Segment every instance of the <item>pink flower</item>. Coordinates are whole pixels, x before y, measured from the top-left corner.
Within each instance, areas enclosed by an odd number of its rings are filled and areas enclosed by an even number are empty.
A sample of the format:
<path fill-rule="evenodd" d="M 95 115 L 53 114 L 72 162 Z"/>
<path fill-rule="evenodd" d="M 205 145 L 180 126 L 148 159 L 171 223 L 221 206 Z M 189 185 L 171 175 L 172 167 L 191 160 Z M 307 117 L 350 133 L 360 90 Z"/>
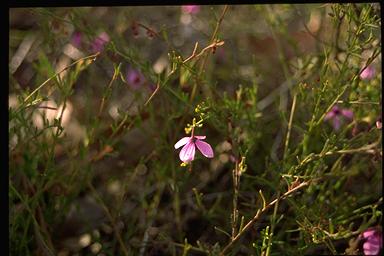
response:
<path fill-rule="evenodd" d="M 181 8 L 184 13 L 193 14 L 195 14 L 199 12 L 200 10 L 200 6 L 198 5 L 183 5 Z"/>
<path fill-rule="evenodd" d="M 353 111 L 349 109 L 342 109 L 335 105 L 331 110 L 331 111 L 327 113 L 324 119 L 325 121 L 330 120 L 333 127 L 336 131 L 340 129 L 342 123 L 344 118 L 351 120 L 353 119 Z"/>
<path fill-rule="evenodd" d="M 76 47 L 76 48 L 80 48 L 82 40 L 82 33 L 78 31 L 77 31 L 72 34 L 71 41 L 72 45 Z"/>
<path fill-rule="evenodd" d="M 145 78 L 142 73 L 137 70 L 130 68 L 129 68 L 127 72 L 127 74 L 126 78 L 128 83 L 134 90 L 139 89 L 141 85 L 145 82 Z"/>
<path fill-rule="evenodd" d="M 380 230 L 376 228 L 369 228 L 360 235 L 360 239 L 361 238 L 365 240 L 363 244 L 364 255 L 379 255 L 379 253 L 382 247 L 382 235 Z"/>
<path fill-rule="evenodd" d="M 138 31 L 139 27 L 138 25 L 134 20 L 131 25 L 131 29 L 134 37 L 137 37 L 139 34 L 139 29 Z"/>
<path fill-rule="evenodd" d="M 95 53 L 97 52 L 101 52 L 104 48 L 105 44 L 106 44 L 110 41 L 110 37 L 109 36 L 106 32 L 102 32 L 97 36 L 91 44 L 91 51 Z"/>
<path fill-rule="evenodd" d="M 182 162 L 187 163 L 188 163 L 194 160 L 195 154 L 195 148 L 197 147 L 202 154 L 206 157 L 209 158 L 213 158 L 214 154 L 211 146 L 207 143 L 203 141 L 206 137 L 207 136 L 194 136 L 192 131 L 192 136 L 190 137 L 185 137 L 181 139 L 174 145 L 175 149 L 182 147 L 180 146 L 184 146 L 181 150 L 179 154 L 179 157 Z"/>
<path fill-rule="evenodd" d="M 365 68 L 360 75 L 360 78 L 363 80 L 369 80 L 373 78 L 375 74 L 375 70 L 373 66 L 369 66 Z"/>

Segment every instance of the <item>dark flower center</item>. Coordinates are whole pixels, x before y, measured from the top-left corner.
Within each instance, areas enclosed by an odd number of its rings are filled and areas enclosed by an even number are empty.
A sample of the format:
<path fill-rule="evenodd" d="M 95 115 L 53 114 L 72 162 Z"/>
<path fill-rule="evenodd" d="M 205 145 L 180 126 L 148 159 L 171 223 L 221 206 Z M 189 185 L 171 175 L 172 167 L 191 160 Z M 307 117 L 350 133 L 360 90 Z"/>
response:
<path fill-rule="evenodd" d="M 332 111 L 335 113 L 333 114 L 337 115 L 341 114 L 341 111 L 338 109 L 336 109 Z"/>
<path fill-rule="evenodd" d="M 134 79 L 134 83 L 140 83 L 141 80 L 139 76 L 136 76 Z"/>

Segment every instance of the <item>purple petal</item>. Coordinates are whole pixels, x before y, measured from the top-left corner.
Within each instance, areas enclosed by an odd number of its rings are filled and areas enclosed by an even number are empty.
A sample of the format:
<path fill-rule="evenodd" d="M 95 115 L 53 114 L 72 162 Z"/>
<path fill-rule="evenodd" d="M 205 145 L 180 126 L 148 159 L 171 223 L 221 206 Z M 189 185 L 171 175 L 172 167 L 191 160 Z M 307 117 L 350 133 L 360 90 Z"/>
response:
<path fill-rule="evenodd" d="M 334 130 L 338 131 L 340 129 L 341 123 L 340 118 L 337 116 L 335 116 L 332 121 L 332 125 L 334 129 Z"/>
<path fill-rule="evenodd" d="M 325 122 L 326 121 L 335 117 L 335 112 L 331 110 L 332 111 L 328 112 L 324 118 Z"/>
<path fill-rule="evenodd" d="M 375 74 L 375 71 L 374 67 L 370 66 L 368 66 L 368 67 L 364 69 L 360 75 L 360 78 L 364 80 L 368 80 L 373 78 Z"/>
<path fill-rule="evenodd" d="M 205 157 L 212 158 L 214 157 L 214 154 L 212 148 L 209 144 L 205 142 L 200 140 L 196 140 L 195 144 L 199 150 Z"/>
<path fill-rule="evenodd" d="M 182 162 L 190 162 L 194 159 L 195 153 L 195 143 L 194 145 L 193 141 L 191 141 L 185 145 L 180 152 L 179 157 Z"/>
<path fill-rule="evenodd" d="M 198 135 L 194 136 L 196 138 L 200 140 L 203 140 L 207 137 L 205 136 L 196 136 Z"/>
<path fill-rule="evenodd" d="M 144 83 L 145 79 L 145 78 L 142 73 L 137 70 L 130 68 L 129 68 L 127 72 L 127 80 L 130 86 L 134 89 L 138 89 Z"/>
<path fill-rule="evenodd" d="M 365 256 L 366 255 L 377 255 L 379 252 L 380 248 L 380 244 L 372 243 L 368 241 L 366 242 L 365 242 L 363 246 Z"/>
<path fill-rule="evenodd" d="M 186 13 L 193 14 L 195 14 L 199 12 L 200 10 L 200 6 L 196 5 L 186 5 L 182 6 L 182 11 Z"/>
<path fill-rule="evenodd" d="M 78 31 L 77 31 L 75 32 L 74 32 L 71 39 L 71 43 L 77 48 L 80 48 L 82 39 L 82 33 Z"/>
<path fill-rule="evenodd" d="M 97 36 L 94 40 L 91 45 L 91 48 L 93 52 L 99 52 L 103 50 L 106 43 L 108 43 L 110 40 L 109 35 L 105 32 L 103 32 Z"/>
<path fill-rule="evenodd" d="M 110 41 L 110 37 L 109 36 L 106 32 L 103 32 L 99 34 L 98 39 L 99 41 L 105 44 L 106 43 Z"/>
<path fill-rule="evenodd" d="M 364 238 L 368 238 L 376 235 L 377 231 L 373 228 L 371 228 L 367 229 L 367 230 L 363 232 L 363 236 Z"/>
<path fill-rule="evenodd" d="M 191 139 L 191 137 L 184 137 L 181 139 L 174 145 L 175 149 L 177 149 L 181 147 L 182 146 L 183 146 L 188 143 Z"/>
<path fill-rule="evenodd" d="M 348 109 L 345 109 L 341 110 L 342 115 L 349 119 L 352 119 L 353 117 L 353 111 Z"/>

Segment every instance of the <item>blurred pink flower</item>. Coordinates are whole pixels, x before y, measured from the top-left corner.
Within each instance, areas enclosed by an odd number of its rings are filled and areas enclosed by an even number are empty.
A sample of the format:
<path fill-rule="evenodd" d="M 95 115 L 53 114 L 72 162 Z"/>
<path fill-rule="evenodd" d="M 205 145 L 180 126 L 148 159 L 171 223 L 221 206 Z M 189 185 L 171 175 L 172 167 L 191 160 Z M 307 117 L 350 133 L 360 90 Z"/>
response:
<path fill-rule="evenodd" d="M 237 162 L 237 158 L 232 154 L 229 155 L 229 159 L 232 163 L 236 163 Z"/>
<path fill-rule="evenodd" d="M 136 21 L 133 21 L 131 25 L 131 29 L 134 37 L 137 37 L 139 34 L 139 27 Z"/>
<path fill-rule="evenodd" d="M 382 236 L 381 232 L 382 231 L 377 228 L 368 228 L 368 229 L 361 234 L 360 233 L 360 238 L 364 239 L 363 247 L 364 255 L 379 255 L 380 251 L 382 247 Z"/>
<path fill-rule="evenodd" d="M 95 53 L 97 52 L 101 52 L 104 48 L 105 44 L 106 44 L 110 41 L 110 37 L 109 36 L 106 32 L 102 32 L 97 36 L 91 44 L 91 51 Z"/>
<path fill-rule="evenodd" d="M 344 118 L 351 120 L 353 119 L 353 111 L 349 109 L 343 109 L 335 105 L 326 115 L 324 119 L 325 121 L 330 120 L 333 127 L 335 131 L 339 130 L 342 124 Z"/>
<path fill-rule="evenodd" d="M 128 83 L 134 90 L 139 89 L 141 85 L 145 82 L 145 78 L 141 72 L 137 70 L 130 68 L 129 68 L 127 72 L 127 74 L 126 79 Z"/>
<path fill-rule="evenodd" d="M 80 48 L 82 40 L 82 33 L 79 31 L 75 31 L 72 35 L 70 40 L 71 44 L 77 48 Z"/>
<path fill-rule="evenodd" d="M 365 68 L 360 75 L 360 78 L 363 80 L 369 80 L 373 78 L 375 74 L 375 70 L 373 66 L 369 66 Z"/>
<path fill-rule="evenodd" d="M 207 136 L 194 136 L 192 131 L 192 136 L 190 137 L 185 137 L 181 139 L 174 145 L 175 149 L 182 147 L 180 146 L 184 146 L 181 150 L 179 154 L 179 157 L 182 162 L 187 163 L 188 163 L 194 160 L 195 154 L 195 148 L 197 147 L 202 154 L 206 157 L 209 158 L 213 158 L 214 156 L 213 150 L 211 146 L 207 143 L 203 141 L 206 137 Z"/>
<path fill-rule="evenodd" d="M 200 10 L 200 6 L 198 5 L 183 5 L 181 8 L 184 13 L 193 14 L 195 14 L 199 12 Z"/>

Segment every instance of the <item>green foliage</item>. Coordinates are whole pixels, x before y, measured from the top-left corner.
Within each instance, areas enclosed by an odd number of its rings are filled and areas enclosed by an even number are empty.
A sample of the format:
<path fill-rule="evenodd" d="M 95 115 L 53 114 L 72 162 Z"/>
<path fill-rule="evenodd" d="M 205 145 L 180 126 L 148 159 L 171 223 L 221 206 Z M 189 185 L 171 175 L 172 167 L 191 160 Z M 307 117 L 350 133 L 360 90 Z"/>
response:
<path fill-rule="evenodd" d="M 11 255 L 215 255 L 297 255 L 340 254 L 355 250 L 362 254 L 362 246 L 358 239 L 359 233 L 382 222 L 382 134 L 376 123 L 381 116 L 381 24 L 379 4 L 359 4 L 294 5 L 218 6 L 201 6 L 198 14 L 187 13 L 178 7 L 107 7 L 12 9 L 9 15 L 15 19 L 10 29 L 9 142 L 9 226 Z M 174 143 L 194 130 L 196 135 L 207 135 L 206 141 L 214 147 L 214 159 L 203 158 L 197 153 L 195 160 L 186 167 L 181 166 Z M 335 128 L 333 117 L 329 117 L 335 106 L 353 112 L 353 119 L 339 113 L 340 129 Z M 19 28 L 23 15 L 30 15 L 40 27 L 29 27 L 25 33 Z M 102 31 L 110 36 L 98 53 L 92 51 Z M 374 68 L 373 77 L 363 78 L 365 68 Z M 17 48 L 30 43 L 30 47 L 24 57 Z M 74 31 L 81 33 L 80 46 L 73 41 Z"/>

